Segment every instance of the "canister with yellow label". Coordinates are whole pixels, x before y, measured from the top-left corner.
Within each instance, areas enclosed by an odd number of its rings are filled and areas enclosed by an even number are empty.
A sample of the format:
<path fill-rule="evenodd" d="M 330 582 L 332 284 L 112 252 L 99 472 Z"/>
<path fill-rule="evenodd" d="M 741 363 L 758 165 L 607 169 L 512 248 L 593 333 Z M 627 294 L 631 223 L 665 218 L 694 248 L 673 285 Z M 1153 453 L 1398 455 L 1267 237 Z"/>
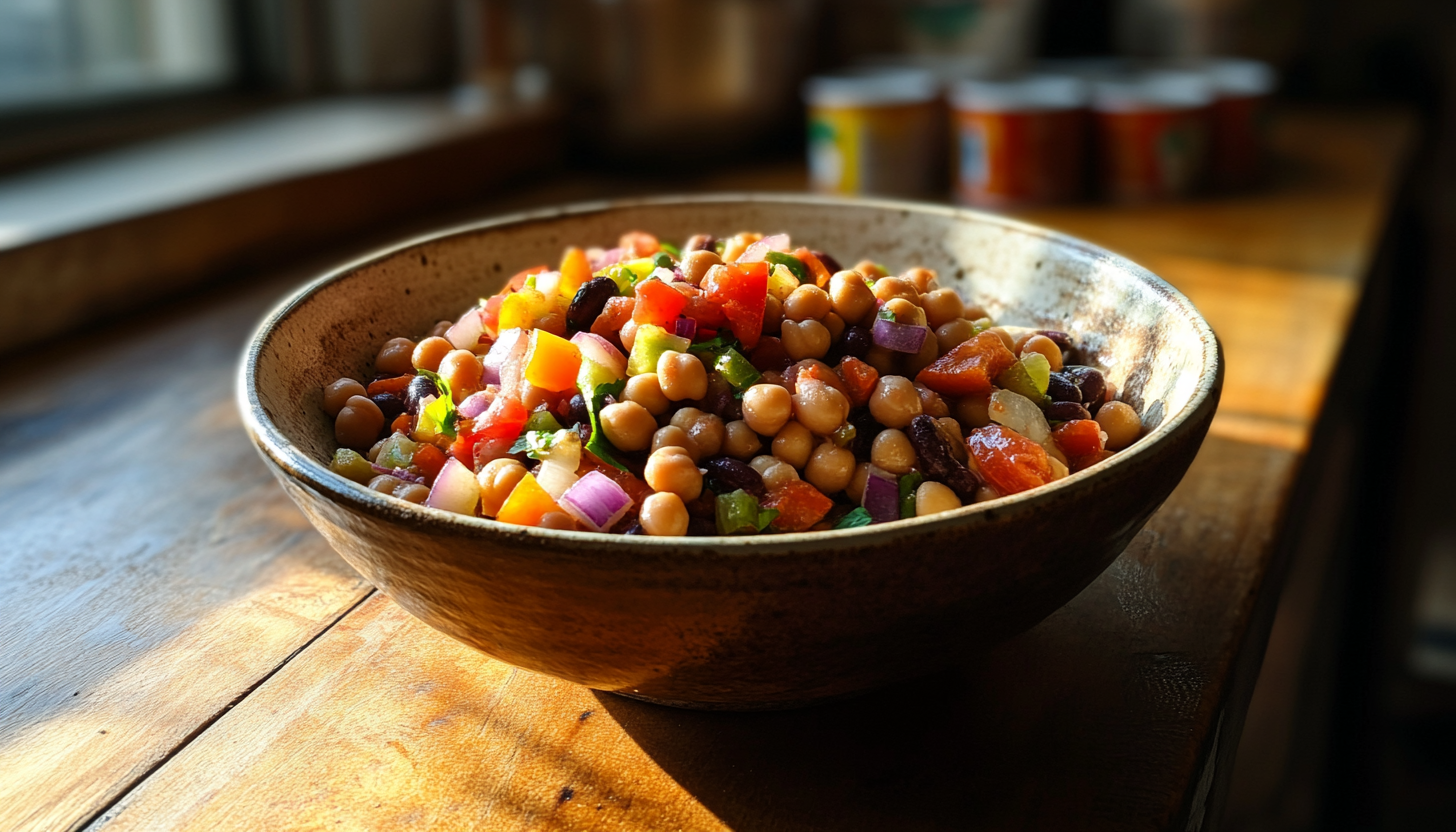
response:
<path fill-rule="evenodd" d="M 937 81 L 931 73 L 914 70 L 879 70 L 853 74 L 811 77 L 803 89 L 808 109 L 808 158 L 811 187 L 821 192 L 846 195 L 922 196 L 944 192 L 942 152 L 943 101 Z"/>

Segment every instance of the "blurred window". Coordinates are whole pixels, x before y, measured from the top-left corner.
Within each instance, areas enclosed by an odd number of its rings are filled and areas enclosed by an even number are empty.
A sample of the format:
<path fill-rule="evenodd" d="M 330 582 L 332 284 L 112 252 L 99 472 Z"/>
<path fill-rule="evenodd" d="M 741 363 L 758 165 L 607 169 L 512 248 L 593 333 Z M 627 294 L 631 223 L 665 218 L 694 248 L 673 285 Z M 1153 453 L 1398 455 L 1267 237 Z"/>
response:
<path fill-rule="evenodd" d="M 234 68 L 229 0 L 0 0 L 0 113 L 37 108 L 78 105 L 119 98 L 186 92 L 222 86 L 233 80 Z"/>

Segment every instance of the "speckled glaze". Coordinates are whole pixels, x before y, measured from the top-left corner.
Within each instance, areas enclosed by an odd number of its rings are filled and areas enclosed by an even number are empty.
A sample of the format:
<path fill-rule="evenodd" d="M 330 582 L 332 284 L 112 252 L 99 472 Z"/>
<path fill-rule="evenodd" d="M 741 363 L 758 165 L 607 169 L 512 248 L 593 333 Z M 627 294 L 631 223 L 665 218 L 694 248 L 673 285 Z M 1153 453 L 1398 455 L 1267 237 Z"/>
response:
<path fill-rule="evenodd" d="M 1029 628 L 1074 597 L 1113 561 L 1184 475 L 1206 433 L 1219 397 L 1223 367 L 1216 337 L 1187 299 L 1146 270 L 1086 243 L 1007 219 L 942 206 L 793 196 L 717 195 L 581 205 L 490 220 L 397 245 L 334 271 L 303 287 L 266 318 L 245 354 L 238 394 L 247 430 L 289 494 L 344 559 L 407 610 L 433 627 L 502 661 L 597 688 L 679 706 L 730 709 L 784 707 L 840 696 L 934 670 Z M 795 242 L 831 252 L 846 264 L 865 257 L 897 267 L 926 265 L 1005 323 L 1061 329 L 1079 336 L 1150 429 L 1134 447 L 1095 467 L 1035 491 L 926 518 L 854 530 L 744 538 L 653 539 L 531 529 L 436 511 L 380 495 L 328 472 L 333 427 L 321 408 L 321 386 L 342 375 L 364 378 L 375 351 L 386 338 L 424 332 L 439 318 L 456 316 L 524 266 L 556 262 L 565 244 L 612 244 L 622 231 L 641 228 L 675 241 L 697 232 L 788 231 Z"/>

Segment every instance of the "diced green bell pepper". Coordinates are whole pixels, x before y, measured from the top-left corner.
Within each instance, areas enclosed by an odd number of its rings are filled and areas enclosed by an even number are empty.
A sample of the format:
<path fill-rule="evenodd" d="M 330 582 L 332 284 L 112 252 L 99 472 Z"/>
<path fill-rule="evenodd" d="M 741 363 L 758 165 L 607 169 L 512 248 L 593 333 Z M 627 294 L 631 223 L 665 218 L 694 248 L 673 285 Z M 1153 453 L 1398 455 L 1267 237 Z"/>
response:
<path fill-rule="evenodd" d="M 385 440 L 376 459 L 375 464 L 389 469 L 402 468 L 408 468 L 417 449 L 418 445 L 402 433 L 395 433 Z"/>
<path fill-rule="evenodd" d="M 353 450 L 341 448 L 336 451 L 330 465 L 330 470 L 360 484 L 367 484 L 376 474 L 368 460 Z"/>
<path fill-rule="evenodd" d="M 756 498 L 741 489 L 725 494 L 716 495 L 716 524 L 718 533 L 724 535 L 762 532 L 778 515 L 778 511 L 761 509 Z"/>
<path fill-rule="evenodd" d="M 809 269 L 799 258 L 787 253 L 776 251 L 769 251 L 763 259 L 772 264 L 785 266 L 801 284 L 813 282 L 813 277 Z"/>
<path fill-rule="evenodd" d="M 660 355 L 668 351 L 687 352 L 691 343 L 689 339 L 675 335 L 658 326 L 650 324 L 643 324 L 638 327 L 628 363 L 627 371 L 629 376 L 655 372 Z"/>
<path fill-rule="evenodd" d="M 747 358 L 732 348 L 726 348 L 717 358 L 713 366 L 736 390 L 744 390 L 761 380 L 762 375 Z"/>

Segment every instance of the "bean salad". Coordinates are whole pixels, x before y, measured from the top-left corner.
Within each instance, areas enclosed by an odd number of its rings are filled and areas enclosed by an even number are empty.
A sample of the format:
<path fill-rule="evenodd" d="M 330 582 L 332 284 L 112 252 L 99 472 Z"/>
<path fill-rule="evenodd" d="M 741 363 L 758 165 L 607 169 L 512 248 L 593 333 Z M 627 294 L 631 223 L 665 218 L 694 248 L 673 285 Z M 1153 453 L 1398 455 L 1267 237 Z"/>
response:
<path fill-rule="evenodd" d="M 569 247 L 556 270 L 544 265 L 518 272 L 500 292 L 418 338 L 396 337 L 381 345 L 365 382 L 343 377 L 323 389 L 323 409 L 335 422 L 334 472 L 380 493 L 452 512 L 541 528 L 658 536 L 755 534 L 848 528 L 934 514 L 1032 489 L 1085 469 L 1138 441 L 1143 424 L 1099 369 L 1078 363 L 1077 343 L 1064 332 L 998 325 L 984 310 L 937 283 L 936 272 L 916 266 L 896 275 L 868 260 L 845 269 L 826 252 L 791 246 L 786 234 L 695 235 L 680 248 L 633 230 L 610 249 Z"/>

